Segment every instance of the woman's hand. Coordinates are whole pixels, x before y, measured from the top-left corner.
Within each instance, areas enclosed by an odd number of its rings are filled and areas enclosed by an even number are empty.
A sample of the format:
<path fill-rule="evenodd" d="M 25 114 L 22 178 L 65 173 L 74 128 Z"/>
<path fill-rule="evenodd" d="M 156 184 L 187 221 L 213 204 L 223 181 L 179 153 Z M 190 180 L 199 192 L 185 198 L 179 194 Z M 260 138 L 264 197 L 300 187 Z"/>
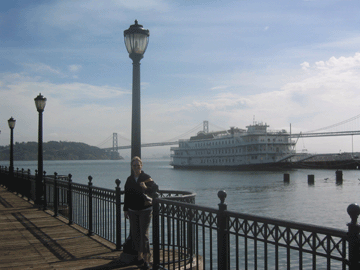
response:
<path fill-rule="evenodd" d="M 126 219 L 129 219 L 128 211 L 124 211 L 124 215 Z"/>
<path fill-rule="evenodd" d="M 148 189 L 147 188 L 146 184 L 143 182 L 141 182 L 140 185 L 143 189 L 144 190 Z"/>

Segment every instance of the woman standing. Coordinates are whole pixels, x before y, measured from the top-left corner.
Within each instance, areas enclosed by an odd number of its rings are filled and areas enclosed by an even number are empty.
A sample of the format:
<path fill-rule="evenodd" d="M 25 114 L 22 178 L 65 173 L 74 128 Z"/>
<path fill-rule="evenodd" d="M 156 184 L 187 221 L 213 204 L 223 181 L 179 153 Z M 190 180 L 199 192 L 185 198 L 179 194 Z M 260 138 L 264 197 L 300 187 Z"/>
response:
<path fill-rule="evenodd" d="M 149 269 L 150 256 L 149 233 L 149 229 L 152 213 L 152 205 L 151 200 L 147 195 L 151 194 L 158 191 L 158 187 L 148 174 L 142 171 L 142 160 L 138 157 L 134 157 L 131 162 L 132 173 L 128 178 L 125 184 L 124 214 L 130 222 L 130 233 L 135 248 L 138 252 L 138 265 L 143 264 L 143 269 Z"/>

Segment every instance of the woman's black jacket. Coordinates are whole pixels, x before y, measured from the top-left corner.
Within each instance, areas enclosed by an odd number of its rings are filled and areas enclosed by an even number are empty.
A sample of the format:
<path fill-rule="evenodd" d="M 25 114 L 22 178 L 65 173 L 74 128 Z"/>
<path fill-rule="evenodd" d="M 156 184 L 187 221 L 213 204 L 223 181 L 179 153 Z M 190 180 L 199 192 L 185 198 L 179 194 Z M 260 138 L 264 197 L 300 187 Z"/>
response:
<path fill-rule="evenodd" d="M 144 210 L 152 205 L 145 205 L 144 194 L 143 188 L 139 184 L 151 178 L 150 176 L 142 171 L 139 177 L 137 183 L 133 174 L 129 176 L 125 184 L 125 191 L 124 206 L 123 210 L 128 211 L 129 209 L 136 210 Z M 154 181 L 150 181 L 145 183 L 147 187 L 146 194 L 149 195 L 158 191 L 158 185 Z"/>

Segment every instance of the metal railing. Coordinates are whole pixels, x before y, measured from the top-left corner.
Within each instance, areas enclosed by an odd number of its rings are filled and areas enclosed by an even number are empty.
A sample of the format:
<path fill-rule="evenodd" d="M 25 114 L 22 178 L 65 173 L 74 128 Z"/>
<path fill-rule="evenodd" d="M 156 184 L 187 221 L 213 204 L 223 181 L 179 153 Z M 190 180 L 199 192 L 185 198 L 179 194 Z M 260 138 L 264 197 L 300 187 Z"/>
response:
<path fill-rule="evenodd" d="M 116 245 L 116 249 L 121 250 L 122 246 L 129 234 L 130 230 L 129 222 L 122 213 L 124 192 L 120 187 L 120 180 L 115 180 L 115 190 L 97 187 L 93 185 L 91 176 L 88 177 L 88 184 L 73 183 L 71 173 L 67 176 L 49 175 L 44 172 L 43 181 L 43 196 L 41 208 L 51 210 L 55 217 L 59 215 L 67 219 L 69 225 L 76 224 L 84 228 L 88 231 L 88 235 L 97 235 Z M 11 176 L 8 167 L 0 166 L 0 184 L 7 187 L 11 191 L 21 195 L 35 202 L 35 185 L 37 174 L 31 175 L 30 170 L 26 171 L 17 169 Z M 190 192 L 183 191 L 163 190 L 158 190 L 159 197 L 174 201 L 180 201 L 190 203 L 195 203 L 195 194 Z"/>
<path fill-rule="evenodd" d="M 348 225 L 348 231 L 268 218 L 228 211 L 225 201 L 226 194 L 223 190 L 218 193 L 220 201 L 218 208 L 213 208 L 195 205 L 195 194 L 179 191 L 160 191 L 160 197 L 153 200 L 153 221 L 151 231 L 153 254 L 153 269 L 173 269 L 177 268 L 192 269 L 341 269 L 356 270 L 360 269 L 360 243 L 359 239 L 360 225 L 356 222 L 360 212 L 360 207 L 355 204 L 349 206 L 348 210 L 351 220 Z M 44 208 L 52 209 L 54 216 L 61 215 L 68 219 L 69 224 L 75 223 L 88 230 L 89 235 L 95 234 L 115 244 L 119 251 L 129 233 L 129 224 L 121 212 L 123 204 L 123 192 L 120 188 L 120 180 L 115 181 L 116 186 L 114 190 L 106 189 L 93 186 L 91 176 L 88 185 L 73 183 L 70 175 L 64 180 L 60 180 L 58 175 L 44 176 Z M 31 175 L 29 171 L 14 171 L 12 178 L 7 168 L 0 167 L 0 184 L 13 191 L 34 201 L 35 176 Z"/>
<path fill-rule="evenodd" d="M 189 204 L 181 202 L 175 202 L 161 198 L 154 201 L 153 223 L 154 249 L 154 269 L 164 268 L 171 269 L 179 268 L 190 269 L 347 269 L 351 270 L 360 269 L 360 246 L 359 237 L 360 225 L 356 222 L 360 212 L 360 207 L 355 204 L 348 206 L 348 212 L 352 220 L 348 225 L 349 230 L 345 231 L 299 223 L 286 221 L 227 211 L 227 206 L 225 202 L 226 194 L 223 190 L 217 193 L 221 201 L 218 209 Z M 185 258 L 184 254 L 190 255 L 191 259 Z"/>

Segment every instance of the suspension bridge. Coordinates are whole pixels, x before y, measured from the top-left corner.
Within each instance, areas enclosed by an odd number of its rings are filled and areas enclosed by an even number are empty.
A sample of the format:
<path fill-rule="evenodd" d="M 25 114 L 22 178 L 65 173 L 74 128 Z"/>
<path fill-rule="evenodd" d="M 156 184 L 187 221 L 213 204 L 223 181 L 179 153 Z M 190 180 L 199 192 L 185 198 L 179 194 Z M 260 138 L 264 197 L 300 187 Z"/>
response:
<path fill-rule="evenodd" d="M 291 134 L 291 138 L 298 140 L 301 138 L 322 137 L 339 136 L 349 136 L 360 135 L 360 114 L 351 118 L 329 126 L 306 132 Z M 141 147 L 156 147 L 163 146 L 178 145 L 180 138 L 188 138 L 190 134 L 193 135 L 200 131 L 204 132 L 205 134 L 209 132 L 209 121 L 202 121 L 204 122 L 197 125 L 197 126 L 186 132 L 180 135 L 175 138 L 162 142 L 149 143 L 145 143 L 141 144 Z M 127 149 L 131 149 L 131 145 L 130 140 L 122 136 L 117 133 L 113 133 L 113 134 L 100 144 L 97 146 L 107 151 L 115 151 Z M 129 145 L 119 146 L 118 144 L 119 138 L 129 142 Z M 103 145 L 108 144 L 112 139 L 112 147 L 102 147 Z M 223 131 L 228 129 L 219 127 L 213 124 L 211 125 L 218 129 Z M 350 126 L 352 130 L 343 130 L 346 129 L 350 129 Z"/>

